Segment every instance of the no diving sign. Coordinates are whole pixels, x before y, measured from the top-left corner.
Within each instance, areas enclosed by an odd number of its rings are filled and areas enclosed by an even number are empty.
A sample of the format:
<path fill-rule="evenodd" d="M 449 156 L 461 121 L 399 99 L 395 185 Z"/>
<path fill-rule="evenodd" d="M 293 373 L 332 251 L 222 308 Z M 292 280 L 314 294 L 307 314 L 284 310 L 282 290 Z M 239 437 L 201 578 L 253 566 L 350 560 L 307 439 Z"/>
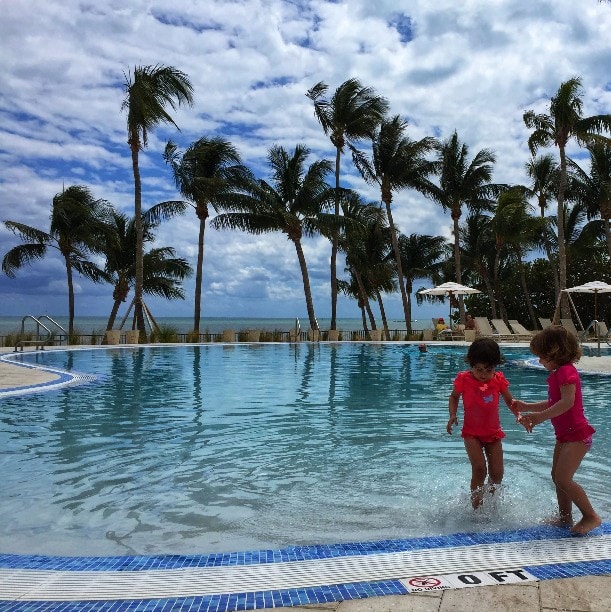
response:
<path fill-rule="evenodd" d="M 530 581 L 537 581 L 537 578 L 525 570 L 521 569 L 509 569 L 492 571 L 455 574 L 421 576 L 401 580 L 402 584 L 407 588 L 409 592 L 430 592 L 443 590 L 504 584 L 512 584 Z"/>

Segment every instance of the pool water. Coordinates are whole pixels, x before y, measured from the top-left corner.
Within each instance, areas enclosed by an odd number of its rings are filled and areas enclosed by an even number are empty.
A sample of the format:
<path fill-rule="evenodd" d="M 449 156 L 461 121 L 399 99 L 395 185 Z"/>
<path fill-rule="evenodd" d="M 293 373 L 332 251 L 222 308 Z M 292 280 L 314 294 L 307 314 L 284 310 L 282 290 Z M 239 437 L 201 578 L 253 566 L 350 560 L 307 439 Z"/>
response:
<path fill-rule="evenodd" d="M 49 392 L 2 398 L 0 417 L 0 467 L 3 477 L 0 505 L 0 552 L 95 555 L 216 552 L 518 528 L 536 524 L 555 509 L 555 496 L 549 473 L 554 440 L 551 425 L 545 422 L 528 435 L 501 402 L 506 474 L 502 491 L 474 515 L 468 496 L 470 469 L 458 427 L 451 437 L 446 432 L 448 396 L 455 373 L 464 368 L 465 347 L 432 346 L 423 354 L 415 344 L 293 344 L 177 346 L 50 351 L 22 357 L 23 361 L 96 376 L 96 382 Z M 584 401 L 588 418 L 597 430 L 592 448 L 577 474 L 602 519 L 610 521 L 611 431 L 608 416 L 611 394 L 608 375 L 583 375 Z M 521 360 L 531 356 L 527 349 L 502 348 L 507 361 L 503 368 L 515 397 L 532 401 L 546 398 L 546 371 L 523 367 Z"/>

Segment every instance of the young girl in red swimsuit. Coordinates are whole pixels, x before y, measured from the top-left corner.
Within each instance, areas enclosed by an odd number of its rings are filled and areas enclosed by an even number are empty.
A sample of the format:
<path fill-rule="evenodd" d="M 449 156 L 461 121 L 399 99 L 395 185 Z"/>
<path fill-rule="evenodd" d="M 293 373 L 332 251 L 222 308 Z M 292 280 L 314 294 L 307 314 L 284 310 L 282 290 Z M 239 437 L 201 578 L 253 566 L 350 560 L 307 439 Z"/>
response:
<path fill-rule="evenodd" d="M 449 398 L 449 418 L 446 431 L 451 435 L 453 425 L 458 425 L 457 411 L 460 397 L 462 396 L 464 411 L 464 421 L 461 433 L 472 469 L 471 484 L 471 499 L 474 510 L 480 506 L 483 500 L 485 479 L 488 474 L 490 488 L 490 492 L 494 492 L 496 485 L 500 484 L 504 473 L 502 440 L 505 436 L 500 424 L 499 407 L 499 396 L 502 396 L 508 407 L 517 415 L 512 406 L 513 398 L 508 389 L 509 383 L 503 374 L 494 370 L 502 361 L 498 344 L 490 338 L 478 338 L 471 344 L 466 357 L 470 370 L 458 373 L 454 381 L 453 388 Z"/>
<path fill-rule="evenodd" d="M 582 396 L 580 376 L 573 363 L 581 357 L 581 351 L 576 337 L 563 328 L 553 326 L 541 331 L 532 338 L 530 347 L 546 370 L 551 372 L 547 380 L 548 386 L 548 400 L 532 403 L 515 400 L 513 404 L 513 410 L 530 412 L 520 416 L 519 420 L 530 433 L 534 426 L 550 418 L 555 431 L 556 443 L 553 456 L 551 477 L 555 485 L 559 511 L 558 516 L 549 522 L 553 524 L 570 526 L 572 532 L 578 535 L 584 535 L 601 524 L 601 518 L 594 510 L 584 490 L 573 478 L 592 442 L 592 435 L 596 432 L 585 417 Z M 582 513 L 582 519 L 573 527 L 572 508 L 573 502 Z"/>

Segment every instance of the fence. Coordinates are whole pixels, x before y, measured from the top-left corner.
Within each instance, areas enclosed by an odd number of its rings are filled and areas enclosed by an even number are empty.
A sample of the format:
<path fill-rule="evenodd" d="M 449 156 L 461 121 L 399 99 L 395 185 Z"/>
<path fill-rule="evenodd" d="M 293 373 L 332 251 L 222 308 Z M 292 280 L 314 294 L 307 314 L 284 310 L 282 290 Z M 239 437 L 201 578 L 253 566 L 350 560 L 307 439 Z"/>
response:
<path fill-rule="evenodd" d="M 149 335 L 149 342 L 156 343 L 211 343 L 227 341 L 240 342 L 250 342 L 257 337 L 252 335 L 252 330 L 241 330 L 233 333 L 233 341 L 230 334 L 228 341 L 224 332 L 215 333 L 201 332 L 195 338 L 193 333 L 179 333 L 175 332 Z M 65 334 L 54 334 L 48 346 L 93 346 L 106 344 L 104 332 L 94 332 L 90 334 L 73 334 L 70 338 Z M 293 331 L 286 331 L 278 330 L 270 331 L 260 330 L 258 334 L 258 342 L 275 342 L 308 341 L 308 330 L 302 330 L 296 339 Z M 423 338 L 422 330 L 414 330 L 409 335 L 405 329 L 391 329 L 387 339 L 381 331 L 381 339 L 393 341 L 419 341 Z M 32 333 L 20 334 L 14 333 L 0 336 L 0 347 L 15 347 L 19 340 L 45 340 L 43 336 L 38 337 Z M 363 330 L 339 330 L 339 341 L 365 341 L 370 340 L 372 336 L 371 332 Z M 318 339 L 325 342 L 328 338 L 328 331 L 321 331 Z M 126 332 L 121 332 L 120 343 L 126 343 Z"/>

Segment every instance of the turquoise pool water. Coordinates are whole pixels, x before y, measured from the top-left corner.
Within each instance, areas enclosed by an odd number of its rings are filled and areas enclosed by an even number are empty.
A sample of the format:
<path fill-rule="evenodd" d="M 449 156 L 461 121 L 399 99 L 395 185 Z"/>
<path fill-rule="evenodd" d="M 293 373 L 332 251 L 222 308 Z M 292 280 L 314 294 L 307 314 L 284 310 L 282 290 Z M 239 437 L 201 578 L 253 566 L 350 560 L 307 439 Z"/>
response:
<path fill-rule="evenodd" d="M 49 392 L 2 398 L 0 421 L 0 466 L 3 476 L 0 504 L 0 552 L 101 555 L 175 553 L 180 554 L 282 547 L 294 544 L 331 543 L 530 527 L 554 510 L 555 498 L 549 474 L 554 437 L 549 423 L 527 434 L 502 405 L 506 472 L 504 491 L 475 517 L 468 502 L 469 465 L 459 433 L 446 435 L 447 400 L 454 374 L 464 367 L 464 347 L 433 346 L 423 355 L 414 344 L 363 344 L 315 345 L 307 344 L 212 345 L 45 352 L 23 357 L 24 361 L 97 376 L 96 382 Z M 611 518 L 608 484 L 611 476 L 610 377 L 588 374 L 583 381 L 587 415 L 598 432 L 578 476 L 605 522 Z M 526 349 L 503 349 L 508 363 L 503 368 L 515 396 L 536 400 L 546 396 L 545 371 L 522 367 L 519 361 L 530 356 Z"/>

